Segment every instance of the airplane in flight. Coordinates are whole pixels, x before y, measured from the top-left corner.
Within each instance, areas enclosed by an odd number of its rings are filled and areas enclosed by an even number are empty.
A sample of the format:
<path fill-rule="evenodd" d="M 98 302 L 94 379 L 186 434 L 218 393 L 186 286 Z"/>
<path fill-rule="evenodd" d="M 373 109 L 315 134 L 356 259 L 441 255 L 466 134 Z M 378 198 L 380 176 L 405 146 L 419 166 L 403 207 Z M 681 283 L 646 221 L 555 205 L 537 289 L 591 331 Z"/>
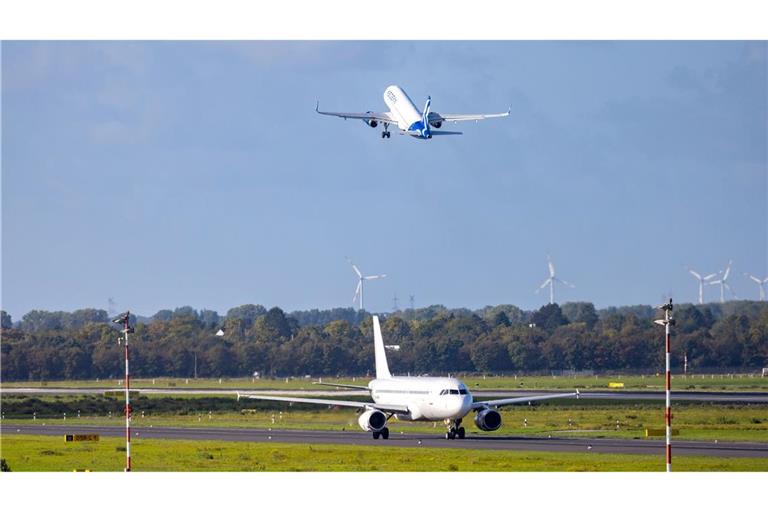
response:
<path fill-rule="evenodd" d="M 398 126 L 401 134 L 406 134 L 416 138 L 426 140 L 439 135 L 460 135 L 464 132 L 439 130 L 445 122 L 476 121 L 491 118 L 510 116 L 511 107 L 506 113 L 488 114 L 441 114 L 431 111 L 431 96 L 427 100 L 423 112 L 420 112 L 405 91 L 396 85 L 391 85 L 385 89 L 383 96 L 385 104 L 391 109 L 387 112 L 379 113 L 370 111 L 362 113 L 328 112 L 319 110 L 319 100 L 316 107 L 316 112 L 320 114 L 339 117 L 346 119 L 359 119 L 372 128 L 376 128 L 379 124 L 383 124 L 382 138 L 390 138 L 389 124 Z"/>
<path fill-rule="evenodd" d="M 465 439 L 466 429 L 461 426 L 462 420 L 471 411 L 475 412 L 474 423 L 482 431 L 495 431 L 501 427 L 502 418 L 497 408 L 507 405 L 552 399 L 579 397 L 579 391 L 568 393 L 509 398 L 475 402 L 466 385 L 458 379 L 441 377 L 410 377 L 392 376 L 389 370 L 378 316 L 373 315 L 373 319 L 376 378 L 366 386 L 360 386 L 331 383 L 316 383 L 335 387 L 370 391 L 373 402 L 352 401 L 245 394 L 237 393 L 238 398 L 324 405 L 356 408 L 362 411 L 358 418 L 358 424 L 365 431 L 371 432 L 374 439 L 389 439 L 387 421 L 393 416 L 404 421 L 443 421 L 447 426 L 446 439 Z"/>

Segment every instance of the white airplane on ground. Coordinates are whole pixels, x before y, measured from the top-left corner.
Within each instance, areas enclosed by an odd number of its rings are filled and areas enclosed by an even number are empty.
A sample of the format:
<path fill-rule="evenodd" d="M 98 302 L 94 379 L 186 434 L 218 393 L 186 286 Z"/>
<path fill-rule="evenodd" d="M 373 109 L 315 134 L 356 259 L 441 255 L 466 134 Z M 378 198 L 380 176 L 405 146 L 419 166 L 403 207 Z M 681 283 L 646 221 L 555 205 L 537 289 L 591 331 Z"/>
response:
<path fill-rule="evenodd" d="M 484 431 L 494 431 L 501 427 L 502 419 L 496 408 L 503 406 L 550 399 L 578 397 L 580 392 L 511 398 L 474 402 L 466 385 L 458 379 L 438 377 L 397 377 L 390 374 L 378 317 L 373 315 L 376 376 L 367 386 L 359 386 L 329 383 L 317 384 L 370 391 L 373 402 L 366 402 L 244 394 L 238 393 L 238 399 L 247 398 L 260 400 L 315 404 L 356 408 L 364 411 L 357 420 L 361 428 L 372 433 L 374 439 L 389 439 L 387 420 L 394 415 L 398 420 L 415 421 L 443 421 L 447 426 L 446 439 L 465 438 L 465 429 L 461 425 L 463 417 L 471 411 L 475 412 L 474 422 L 477 427 Z"/>
<path fill-rule="evenodd" d="M 491 118 L 509 116 L 511 109 L 504 113 L 492 114 L 441 114 L 430 111 L 431 97 L 427 99 L 423 112 L 419 111 L 405 91 L 396 85 L 391 85 L 385 89 L 383 98 L 390 111 L 382 113 L 378 113 L 370 111 L 363 113 L 327 112 L 319 111 L 319 101 L 315 109 L 319 114 L 340 117 L 345 119 L 359 119 L 374 129 L 379 123 L 383 124 L 382 138 L 390 138 L 391 134 L 388 129 L 390 124 L 395 125 L 401 130 L 400 134 L 406 134 L 421 139 L 429 139 L 436 135 L 461 135 L 463 132 L 449 131 L 433 131 L 431 127 L 439 129 L 444 122 L 475 121 Z"/>

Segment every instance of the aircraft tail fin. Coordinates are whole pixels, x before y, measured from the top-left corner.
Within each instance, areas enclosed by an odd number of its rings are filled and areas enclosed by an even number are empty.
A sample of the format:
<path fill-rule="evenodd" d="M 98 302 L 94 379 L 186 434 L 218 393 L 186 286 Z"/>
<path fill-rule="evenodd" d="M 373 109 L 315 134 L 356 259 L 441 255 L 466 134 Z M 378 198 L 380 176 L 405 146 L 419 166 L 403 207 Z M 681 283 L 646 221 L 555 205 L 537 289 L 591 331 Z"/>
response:
<path fill-rule="evenodd" d="M 429 125 L 428 120 L 429 115 L 431 108 L 431 95 L 430 97 L 429 95 L 424 108 L 422 121 L 425 129 L 427 129 Z"/>
<path fill-rule="evenodd" d="M 375 362 L 376 372 L 376 378 L 379 379 L 391 377 L 386 357 L 385 349 L 378 316 L 374 315 L 372 318 L 373 322 L 374 336 Z"/>

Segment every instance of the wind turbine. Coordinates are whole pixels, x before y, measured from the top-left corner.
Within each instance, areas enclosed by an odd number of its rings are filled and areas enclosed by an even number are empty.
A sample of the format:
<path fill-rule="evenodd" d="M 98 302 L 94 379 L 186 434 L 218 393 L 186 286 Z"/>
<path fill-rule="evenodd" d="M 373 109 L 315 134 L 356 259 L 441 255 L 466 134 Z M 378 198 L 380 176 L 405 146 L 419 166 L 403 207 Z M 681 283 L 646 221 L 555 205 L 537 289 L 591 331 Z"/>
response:
<path fill-rule="evenodd" d="M 386 277 L 386 274 L 379 275 L 363 276 L 361 272 L 355 264 L 348 257 L 347 260 L 351 265 L 358 277 L 358 282 L 356 290 L 352 302 L 354 303 L 359 295 L 359 310 L 364 310 L 363 285 L 364 281 L 377 279 Z"/>
<path fill-rule="evenodd" d="M 572 288 L 576 287 L 574 285 L 556 277 L 555 274 L 555 269 L 553 264 L 548 254 L 547 258 L 548 260 L 549 276 L 538 289 L 534 290 L 537 294 L 539 291 L 549 285 L 550 291 L 550 304 L 554 304 L 554 283 L 557 282 Z"/>
<path fill-rule="evenodd" d="M 724 290 L 727 288 L 735 298 L 735 294 L 730 286 L 727 282 L 729 277 L 732 263 L 730 259 L 728 265 L 725 270 L 720 272 L 723 276 L 717 280 L 711 281 L 707 284 L 714 285 L 720 285 L 720 302 L 723 303 L 725 302 L 724 297 Z"/>
<path fill-rule="evenodd" d="M 759 287 L 760 299 L 762 301 L 766 300 L 765 286 L 768 282 L 768 277 L 761 280 L 757 277 L 750 274 L 744 273 L 744 275 L 748 277 L 752 280 L 757 283 Z"/>
<path fill-rule="evenodd" d="M 717 276 L 717 273 L 713 273 L 703 277 L 698 273 L 691 269 L 686 267 L 689 272 L 698 280 L 699 284 L 699 304 L 703 304 L 703 287 L 704 283 Z"/>

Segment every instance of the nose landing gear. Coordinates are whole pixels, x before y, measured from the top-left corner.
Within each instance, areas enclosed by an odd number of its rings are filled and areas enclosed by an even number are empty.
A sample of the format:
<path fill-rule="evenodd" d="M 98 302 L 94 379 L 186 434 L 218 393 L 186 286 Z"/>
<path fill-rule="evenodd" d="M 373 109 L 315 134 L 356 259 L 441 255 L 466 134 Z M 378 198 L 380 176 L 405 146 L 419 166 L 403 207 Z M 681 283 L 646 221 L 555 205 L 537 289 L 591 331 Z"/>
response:
<path fill-rule="evenodd" d="M 381 136 L 383 137 L 381 138 L 391 138 L 391 132 L 389 132 L 388 128 L 389 124 L 388 123 L 384 123 L 384 129 Z"/>
<path fill-rule="evenodd" d="M 464 439 L 466 433 L 465 428 L 460 426 L 462 420 L 458 419 L 450 423 L 448 430 L 445 435 L 445 439 L 450 440 L 457 438 L 460 439 Z"/>

